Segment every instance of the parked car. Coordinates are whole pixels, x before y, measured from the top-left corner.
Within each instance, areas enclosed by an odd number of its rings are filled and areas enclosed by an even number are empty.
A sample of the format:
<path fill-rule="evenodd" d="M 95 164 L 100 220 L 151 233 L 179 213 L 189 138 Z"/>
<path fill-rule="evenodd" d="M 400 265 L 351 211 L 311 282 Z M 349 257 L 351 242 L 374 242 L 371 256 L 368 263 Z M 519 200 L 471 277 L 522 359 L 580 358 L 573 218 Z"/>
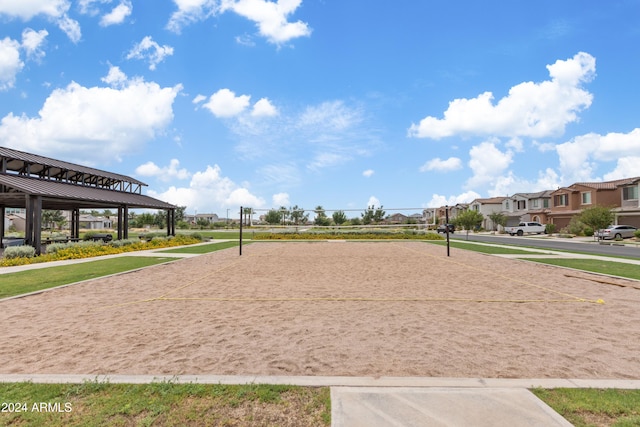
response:
<path fill-rule="evenodd" d="M 447 228 L 449 229 L 449 233 L 453 234 L 455 230 L 455 225 L 453 224 L 442 224 L 437 227 L 437 232 L 440 233 L 445 233 L 447 232 Z"/>
<path fill-rule="evenodd" d="M 634 234 L 637 228 L 629 225 L 611 225 L 604 229 L 598 230 L 597 235 L 600 239 L 618 239 L 629 238 L 634 237 Z"/>
<path fill-rule="evenodd" d="M 521 236 L 525 234 L 540 234 L 544 233 L 546 229 L 545 225 L 535 222 L 520 222 L 518 226 L 510 227 L 505 227 L 504 231 L 512 236 L 516 235 Z"/>

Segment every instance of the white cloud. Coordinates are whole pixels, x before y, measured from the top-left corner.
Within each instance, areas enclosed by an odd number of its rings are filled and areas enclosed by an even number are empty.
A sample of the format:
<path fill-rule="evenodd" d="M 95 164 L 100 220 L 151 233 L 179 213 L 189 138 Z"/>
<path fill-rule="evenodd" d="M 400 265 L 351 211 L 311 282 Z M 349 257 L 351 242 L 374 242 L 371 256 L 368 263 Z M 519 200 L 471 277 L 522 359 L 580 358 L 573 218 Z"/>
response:
<path fill-rule="evenodd" d="M 226 118 L 235 116 L 243 112 L 249 105 L 251 96 L 245 95 L 236 96 L 234 92 L 225 88 L 217 91 L 217 92 L 210 96 L 209 101 L 202 106 L 206 107 L 214 116 Z"/>
<path fill-rule="evenodd" d="M 67 158 L 92 164 L 116 159 L 151 140 L 173 120 L 172 106 L 176 96 L 183 89 L 180 85 L 162 88 L 157 83 L 146 82 L 141 79 L 132 79 L 125 82 L 119 81 L 119 87 L 84 87 L 72 81 L 66 88 L 53 90 L 36 117 L 18 116 L 11 113 L 2 118 L 0 122 L 0 144 L 19 149 L 60 158 Z M 112 69 L 109 74 L 122 79 L 123 74 Z"/>
<path fill-rule="evenodd" d="M 377 207 L 381 207 L 382 206 L 379 200 L 374 196 L 370 196 L 370 197 L 367 203 L 367 208 L 371 206 Z"/>
<path fill-rule="evenodd" d="M 614 176 L 624 171 L 632 174 L 629 176 L 640 176 L 640 166 L 636 163 L 635 167 L 625 159 L 640 157 L 640 128 L 637 128 L 628 133 L 611 133 L 604 135 L 592 133 L 575 137 L 570 141 L 556 146 L 563 178 L 563 180 L 576 182 L 594 180 L 598 163 L 604 162 L 619 161 L 616 170 L 609 173 L 608 176 Z"/>
<path fill-rule="evenodd" d="M 187 206 L 187 211 L 210 212 L 225 208 L 233 208 L 241 206 L 260 208 L 265 204 L 263 199 L 252 194 L 247 188 L 239 186 L 227 177 L 223 177 L 219 165 L 207 166 L 206 171 L 196 172 L 192 177 L 188 187 L 178 187 L 172 186 L 164 192 L 148 191 L 149 195 L 179 206 Z"/>
<path fill-rule="evenodd" d="M 111 66 L 107 75 L 100 80 L 108 84 L 113 87 L 122 87 L 127 84 L 128 79 L 125 73 L 121 71 L 119 67 L 115 66 Z"/>
<path fill-rule="evenodd" d="M 75 43 L 79 41 L 81 37 L 80 27 L 78 22 L 68 17 L 67 13 L 70 7 L 71 2 L 68 0 L 0 0 L 0 16 L 4 15 L 10 18 L 17 18 L 26 22 L 37 16 L 42 15 L 46 17 L 57 24 L 60 29 Z"/>
<path fill-rule="evenodd" d="M 284 206 L 286 207 L 290 205 L 289 194 L 287 193 L 277 193 L 272 196 L 272 202 L 274 207 L 278 207 Z"/>
<path fill-rule="evenodd" d="M 308 163 L 307 168 L 313 171 L 317 171 L 321 169 L 342 164 L 350 160 L 352 158 L 346 153 L 342 153 L 338 151 L 320 151 L 315 154 L 310 162 Z"/>
<path fill-rule="evenodd" d="M 367 178 L 368 178 L 374 175 L 375 171 L 371 169 L 368 169 L 364 171 L 363 170 L 362 175 Z"/>
<path fill-rule="evenodd" d="M 189 24 L 207 19 L 207 18 L 216 14 L 218 0 L 173 0 L 178 9 L 171 16 L 167 26 L 168 29 L 176 33 L 180 33 L 183 27 Z"/>
<path fill-rule="evenodd" d="M 199 104 L 207 99 L 206 96 L 199 94 L 192 100 L 192 103 L 197 104 Z"/>
<path fill-rule="evenodd" d="M 0 3 L 0 14 L 4 14 L 13 17 L 21 18 L 23 21 L 27 21 L 38 15 L 44 15 L 54 18 L 58 18 L 64 15 L 68 10 L 70 6 L 70 1 L 66 0 L 2 0 Z"/>
<path fill-rule="evenodd" d="M 447 172 L 462 169 L 462 163 L 460 158 L 454 157 L 450 157 L 449 159 L 443 160 L 439 158 L 435 158 L 427 162 L 420 168 L 420 172 L 435 171 L 443 172 Z"/>
<path fill-rule="evenodd" d="M 469 153 L 470 157 L 469 166 L 473 171 L 473 175 L 466 183 L 467 188 L 474 188 L 488 184 L 493 182 L 502 175 L 512 162 L 513 158 L 513 153 L 509 150 L 505 152 L 500 151 L 496 146 L 496 141 L 492 140 L 483 142 L 478 145 L 472 147 Z"/>
<path fill-rule="evenodd" d="M 23 69 L 24 63 L 20 57 L 20 45 L 17 41 L 13 40 L 8 37 L 6 37 L 0 41 L 0 91 L 9 89 L 13 87 L 15 83 L 17 74 Z"/>
<path fill-rule="evenodd" d="M 638 156 L 630 157 L 626 157 L 618 159 L 616 167 L 614 170 L 604 175 L 604 180 L 613 180 L 640 176 L 640 155 Z"/>
<path fill-rule="evenodd" d="M 256 23 L 260 34 L 270 42 L 279 45 L 284 43 L 292 39 L 311 35 L 311 30 L 306 22 L 299 21 L 293 22 L 288 22 L 287 18 L 300 6 L 303 0 L 278 0 L 275 2 L 264 0 L 222 0 L 221 5 L 221 12 L 230 10 Z"/>
<path fill-rule="evenodd" d="M 427 207 L 434 208 L 445 206 L 454 206 L 459 203 L 471 203 L 474 199 L 482 197 L 474 191 L 468 191 L 459 195 L 451 196 L 448 197 L 437 193 L 432 196 L 431 200 L 427 203 Z"/>
<path fill-rule="evenodd" d="M 251 115 L 255 117 L 270 117 L 275 116 L 279 113 L 276 108 L 270 101 L 268 98 L 262 98 L 255 103 L 252 110 Z"/>
<path fill-rule="evenodd" d="M 124 0 L 118 5 L 112 9 L 112 11 L 102 17 L 100 21 L 100 25 L 105 27 L 107 26 L 121 24 L 132 12 L 132 3 L 128 0 Z"/>
<path fill-rule="evenodd" d="M 171 159 L 169 166 L 161 167 L 157 166 L 155 163 L 150 161 L 137 167 L 135 171 L 137 175 L 151 177 L 155 177 L 163 181 L 169 181 L 175 179 L 186 179 L 190 177 L 190 173 L 184 168 L 179 169 L 179 160 L 175 159 Z"/>
<path fill-rule="evenodd" d="M 174 49 L 167 45 L 160 46 L 158 43 L 153 40 L 151 36 L 147 36 L 142 39 L 142 41 L 134 46 L 127 55 L 126 59 L 139 59 L 148 61 L 150 70 L 155 70 L 157 65 L 167 57 L 173 55 Z"/>
<path fill-rule="evenodd" d="M 80 24 L 76 21 L 70 18 L 66 14 L 56 20 L 58 26 L 67 36 L 72 42 L 77 43 L 81 40 L 81 31 Z"/>
<path fill-rule="evenodd" d="M 45 56 L 45 53 L 42 49 L 42 45 L 43 45 L 48 34 L 49 33 L 45 30 L 36 31 L 32 29 L 28 28 L 22 32 L 22 48 L 27 52 L 27 57 L 32 58 L 38 60 Z"/>
<path fill-rule="evenodd" d="M 547 66 L 551 79 L 540 83 L 524 82 L 511 88 L 508 95 L 500 100 L 494 105 L 492 92 L 486 92 L 472 99 L 456 99 L 451 102 L 442 119 L 429 116 L 421 120 L 419 124 L 412 124 L 408 132 L 409 136 L 436 139 L 456 135 L 485 135 L 514 137 L 518 136 L 539 137 L 559 135 L 563 133 L 567 124 L 578 120 L 577 113 L 591 105 L 593 95 L 581 88 L 582 84 L 591 81 L 595 75 L 595 58 L 587 53 L 580 52 L 570 59 L 557 61 L 553 64 Z"/>

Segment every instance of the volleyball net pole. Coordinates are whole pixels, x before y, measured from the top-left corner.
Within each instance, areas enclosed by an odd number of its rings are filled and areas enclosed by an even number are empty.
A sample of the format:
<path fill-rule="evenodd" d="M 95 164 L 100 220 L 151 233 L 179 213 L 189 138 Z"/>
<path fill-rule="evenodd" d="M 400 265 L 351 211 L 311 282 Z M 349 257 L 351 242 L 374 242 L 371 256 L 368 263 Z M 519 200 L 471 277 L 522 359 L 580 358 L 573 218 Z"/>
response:
<path fill-rule="evenodd" d="M 243 230 L 243 208 L 244 207 L 240 206 L 240 217 L 239 246 L 239 256 L 242 256 L 242 250 Z"/>

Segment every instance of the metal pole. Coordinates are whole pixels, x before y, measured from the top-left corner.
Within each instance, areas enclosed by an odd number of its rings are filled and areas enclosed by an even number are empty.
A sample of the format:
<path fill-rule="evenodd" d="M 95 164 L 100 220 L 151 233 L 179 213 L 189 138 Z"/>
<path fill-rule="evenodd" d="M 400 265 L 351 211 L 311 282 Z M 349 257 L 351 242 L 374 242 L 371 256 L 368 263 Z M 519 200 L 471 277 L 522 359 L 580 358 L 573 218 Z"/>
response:
<path fill-rule="evenodd" d="M 239 255 L 242 256 L 242 246 L 243 228 L 243 219 L 242 217 L 243 213 L 243 209 L 241 205 L 240 210 L 240 224 L 239 243 Z"/>
<path fill-rule="evenodd" d="M 449 227 L 449 223 L 448 204 L 444 207 L 446 208 L 445 215 L 445 226 L 447 241 L 447 255 L 449 258 L 450 254 L 450 244 Z"/>

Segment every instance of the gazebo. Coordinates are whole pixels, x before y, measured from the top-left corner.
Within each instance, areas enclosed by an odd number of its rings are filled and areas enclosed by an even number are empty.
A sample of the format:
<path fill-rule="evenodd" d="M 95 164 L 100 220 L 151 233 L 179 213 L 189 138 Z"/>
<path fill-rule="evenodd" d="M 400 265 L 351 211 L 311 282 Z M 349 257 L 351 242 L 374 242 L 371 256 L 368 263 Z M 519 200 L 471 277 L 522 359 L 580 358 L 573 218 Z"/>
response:
<path fill-rule="evenodd" d="M 131 177 L 11 149 L 0 146 L 0 219 L 5 217 L 6 208 L 22 208 L 26 210 L 25 244 L 35 247 L 37 255 L 41 253 L 41 219 L 42 209 L 71 211 L 70 238 L 79 238 L 79 218 L 81 209 L 117 209 L 117 239 L 128 239 L 128 209 L 137 208 L 162 209 L 167 211 L 167 235 L 175 235 L 175 212 L 176 206 L 142 194 L 142 188 L 148 185 Z M 0 246 L 5 233 L 4 219 L 0 223 Z"/>

